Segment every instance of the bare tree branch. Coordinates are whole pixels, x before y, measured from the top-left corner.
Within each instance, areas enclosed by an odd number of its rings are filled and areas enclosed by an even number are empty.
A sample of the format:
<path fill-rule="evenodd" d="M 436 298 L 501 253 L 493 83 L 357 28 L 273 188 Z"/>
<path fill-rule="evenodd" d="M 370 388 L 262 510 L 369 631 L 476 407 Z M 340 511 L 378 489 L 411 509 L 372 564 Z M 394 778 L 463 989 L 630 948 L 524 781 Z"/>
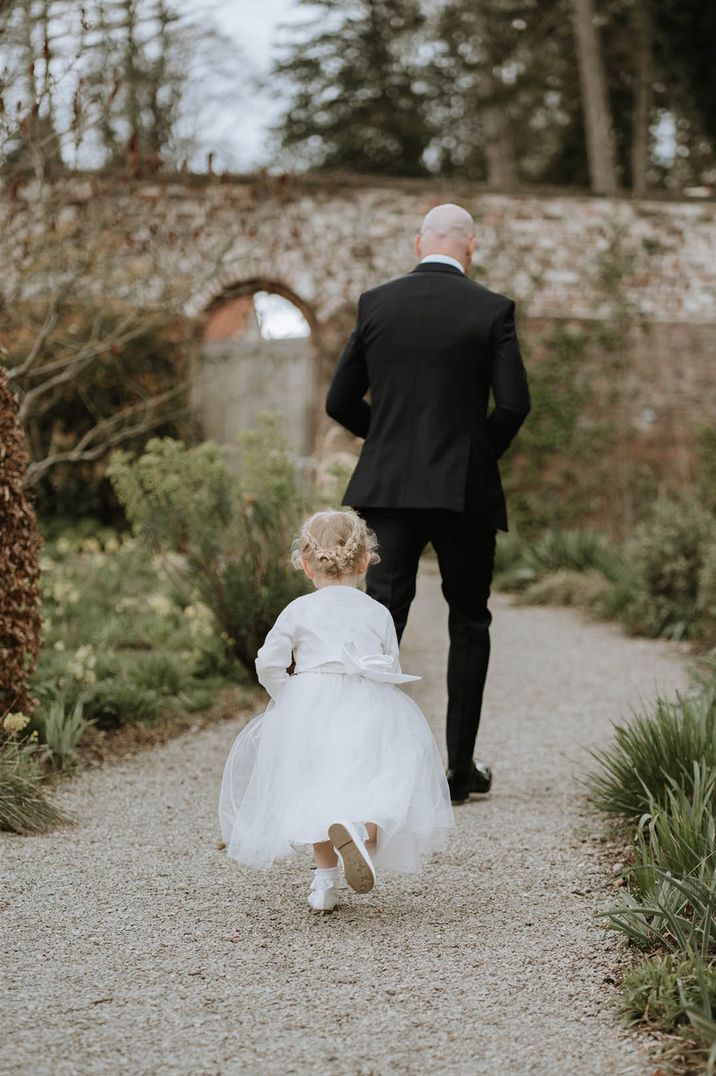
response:
<path fill-rule="evenodd" d="M 165 423 L 174 420 L 191 412 L 192 406 L 188 403 L 168 411 L 162 410 L 164 405 L 186 393 L 191 385 L 185 382 L 162 394 L 123 409 L 107 419 L 101 421 L 84 434 L 70 450 L 52 452 L 41 460 L 33 461 L 27 469 L 27 484 L 34 484 L 51 468 L 61 463 L 72 463 L 94 461 L 102 457 L 119 444 L 153 430 Z M 125 425 L 126 421 L 136 415 L 142 416 L 136 421 Z M 92 444 L 99 439 L 99 443 Z"/>

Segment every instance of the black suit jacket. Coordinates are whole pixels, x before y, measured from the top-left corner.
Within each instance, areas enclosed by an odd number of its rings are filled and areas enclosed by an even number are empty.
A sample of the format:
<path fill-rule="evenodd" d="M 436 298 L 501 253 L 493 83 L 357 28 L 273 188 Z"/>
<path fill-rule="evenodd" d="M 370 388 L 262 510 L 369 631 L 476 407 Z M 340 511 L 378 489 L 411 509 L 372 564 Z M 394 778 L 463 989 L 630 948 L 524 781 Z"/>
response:
<path fill-rule="evenodd" d="M 327 414 L 366 441 L 342 503 L 357 507 L 442 508 L 466 513 L 488 527 L 507 530 L 506 506 L 497 464 L 530 410 L 527 379 L 515 332 L 513 301 L 470 280 L 456 268 L 443 263 L 422 263 L 408 274 L 366 292 L 359 298 L 357 324 L 340 358 L 326 400 Z M 496 405 L 488 415 L 490 389 Z"/>

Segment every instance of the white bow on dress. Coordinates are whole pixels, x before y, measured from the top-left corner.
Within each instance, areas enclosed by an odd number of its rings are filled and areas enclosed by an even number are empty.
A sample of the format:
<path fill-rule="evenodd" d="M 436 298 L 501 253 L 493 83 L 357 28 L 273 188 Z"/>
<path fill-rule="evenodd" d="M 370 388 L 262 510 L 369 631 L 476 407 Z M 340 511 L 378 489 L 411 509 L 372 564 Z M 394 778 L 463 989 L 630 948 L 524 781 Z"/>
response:
<path fill-rule="evenodd" d="M 400 684 L 422 680 L 419 676 L 393 671 L 395 662 L 391 656 L 386 654 L 362 655 L 356 654 L 355 643 L 349 642 L 344 645 L 343 649 L 344 661 L 347 671 L 373 681 L 396 684 Z"/>

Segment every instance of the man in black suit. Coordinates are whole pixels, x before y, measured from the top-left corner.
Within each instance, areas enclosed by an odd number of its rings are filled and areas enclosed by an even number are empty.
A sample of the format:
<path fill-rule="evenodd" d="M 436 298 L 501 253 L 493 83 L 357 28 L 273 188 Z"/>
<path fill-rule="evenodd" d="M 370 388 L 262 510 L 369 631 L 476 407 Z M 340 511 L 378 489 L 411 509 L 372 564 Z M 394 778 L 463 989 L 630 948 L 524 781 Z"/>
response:
<path fill-rule="evenodd" d="M 459 206 L 446 204 L 429 211 L 414 244 L 419 263 L 412 272 L 365 292 L 359 299 L 357 324 L 339 360 L 325 405 L 329 415 L 365 442 L 343 501 L 361 513 L 379 539 L 381 560 L 367 572 L 367 593 L 390 609 L 400 639 L 414 595 L 419 557 L 429 541 L 435 549 L 449 611 L 448 705 L 447 722 L 448 778 L 453 802 L 463 802 L 472 793 L 490 790 L 491 769 L 472 760 L 490 651 L 488 601 L 494 566 L 496 529 L 507 530 L 506 506 L 497 464 L 531 409 L 527 381 L 515 332 L 514 302 L 470 280 L 466 275 L 471 265 L 476 233 L 472 216 Z M 495 406 L 488 410 L 491 390 Z"/>

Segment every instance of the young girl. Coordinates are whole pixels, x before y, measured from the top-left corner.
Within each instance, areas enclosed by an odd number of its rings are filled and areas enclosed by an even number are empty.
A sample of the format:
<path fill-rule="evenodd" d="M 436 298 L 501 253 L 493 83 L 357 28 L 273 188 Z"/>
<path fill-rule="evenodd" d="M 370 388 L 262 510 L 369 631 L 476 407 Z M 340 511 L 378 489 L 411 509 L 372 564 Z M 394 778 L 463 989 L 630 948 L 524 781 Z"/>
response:
<path fill-rule="evenodd" d="M 355 511 L 320 511 L 305 522 L 293 546 L 293 562 L 314 584 L 315 592 L 297 598 L 282 611 L 257 655 L 257 676 L 272 698 L 266 712 L 252 720 L 237 738 L 225 766 L 219 808 L 222 835 L 230 857 L 260 869 L 311 844 L 317 865 L 307 902 L 315 911 L 332 911 L 338 901 L 338 858 L 349 886 L 360 894 L 373 888 L 377 868 L 389 872 L 416 872 L 430 852 L 444 847 L 454 825 L 448 788 L 436 744 L 421 710 L 397 685 L 420 678 L 400 672 L 398 642 L 389 610 L 358 589 L 359 579 L 377 558 L 375 537 Z"/>

